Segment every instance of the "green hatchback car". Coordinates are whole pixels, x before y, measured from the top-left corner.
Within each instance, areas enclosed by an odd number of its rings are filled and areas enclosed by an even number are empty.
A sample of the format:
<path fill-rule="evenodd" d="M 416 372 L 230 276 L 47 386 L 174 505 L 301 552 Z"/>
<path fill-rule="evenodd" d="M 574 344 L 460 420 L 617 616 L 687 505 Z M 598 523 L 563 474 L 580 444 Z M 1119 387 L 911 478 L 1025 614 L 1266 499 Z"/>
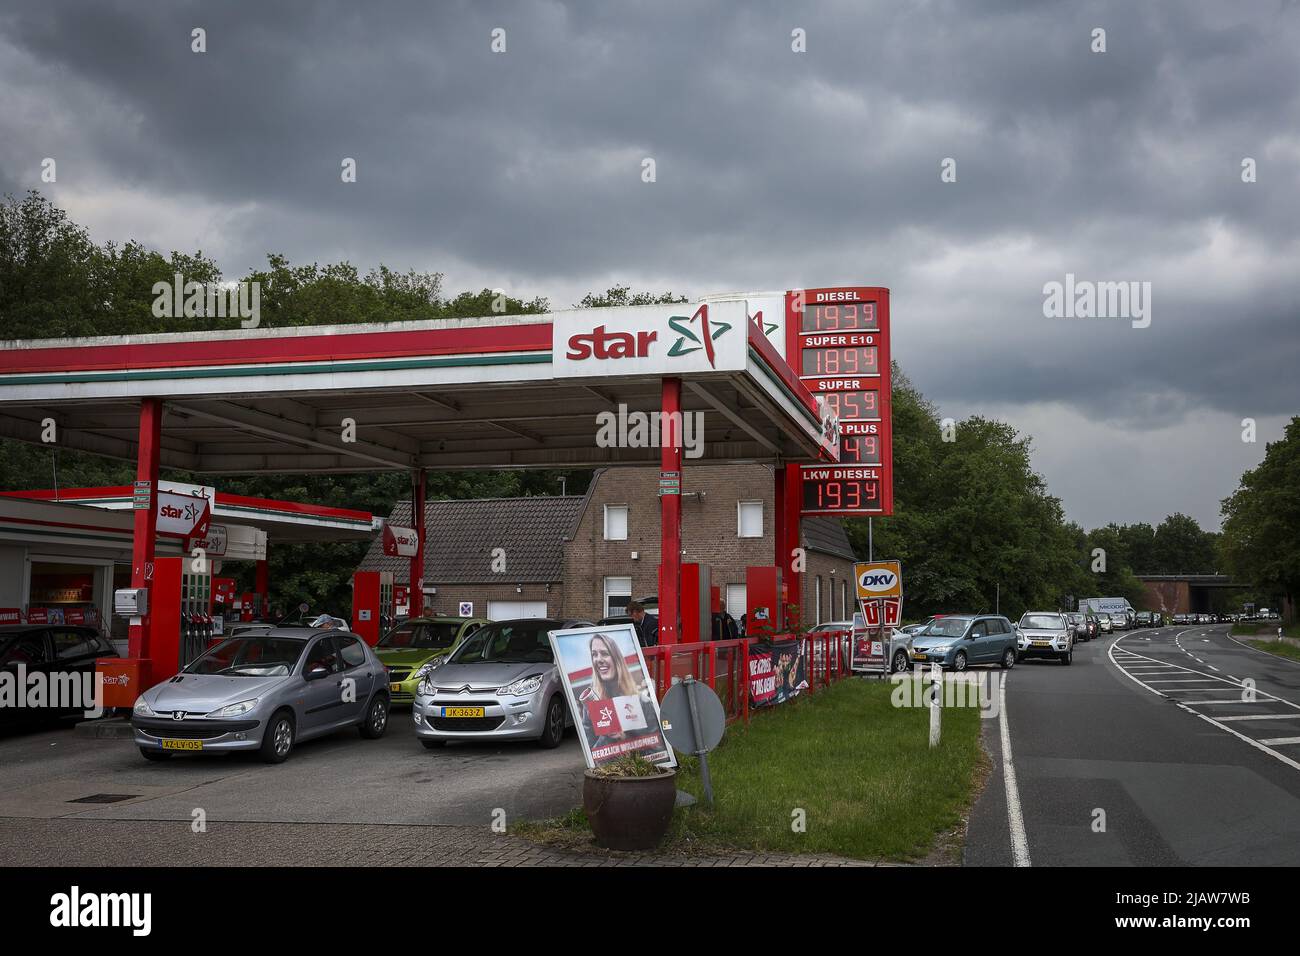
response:
<path fill-rule="evenodd" d="M 468 637 L 489 621 L 485 619 L 448 617 L 422 617 L 401 622 L 390 629 L 380 640 L 375 648 L 381 662 L 386 668 L 390 695 L 392 704 L 408 704 L 413 702 L 416 688 L 420 680 Z"/>

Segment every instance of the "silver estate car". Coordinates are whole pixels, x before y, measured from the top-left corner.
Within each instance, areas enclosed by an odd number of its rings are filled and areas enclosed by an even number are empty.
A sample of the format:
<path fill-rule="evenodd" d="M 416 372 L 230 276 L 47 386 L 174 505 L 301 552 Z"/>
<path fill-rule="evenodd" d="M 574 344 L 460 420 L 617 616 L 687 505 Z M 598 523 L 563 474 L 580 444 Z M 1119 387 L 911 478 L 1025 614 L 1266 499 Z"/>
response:
<path fill-rule="evenodd" d="M 266 762 L 279 763 L 286 759 L 297 743 L 351 726 L 358 727 L 363 738 L 374 739 L 383 736 L 388 723 L 389 697 L 384 668 L 373 650 L 353 633 L 336 629 L 290 629 L 230 638 L 211 648 L 176 675 L 142 693 L 135 703 L 132 718 L 135 741 L 146 760 L 163 760 L 179 752 L 257 751 Z"/>
<path fill-rule="evenodd" d="M 416 735 L 427 749 L 442 747 L 449 740 L 533 739 L 544 749 L 559 746 L 565 729 L 573 724 L 548 636 L 550 630 L 589 626 L 591 622 L 548 619 L 519 619 L 487 623 L 430 671 L 417 687 L 412 712 Z"/>
<path fill-rule="evenodd" d="M 1017 627 L 1017 645 L 1019 657 L 1023 659 L 1037 657 L 1054 659 L 1065 665 L 1071 664 L 1075 637 L 1074 629 L 1066 614 L 1057 612 L 1025 612 L 1019 621 Z"/>
<path fill-rule="evenodd" d="M 910 666 L 910 658 L 912 646 L 912 633 L 905 628 L 890 628 L 888 655 L 890 662 L 889 673 L 896 673 L 908 670 Z M 814 634 L 829 631 L 847 631 L 850 635 L 843 640 L 841 652 L 851 663 L 853 621 L 832 621 L 818 624 L 809 631 Z M 814 654 L 821 654 L 821 644 L 814 643 Z"/>

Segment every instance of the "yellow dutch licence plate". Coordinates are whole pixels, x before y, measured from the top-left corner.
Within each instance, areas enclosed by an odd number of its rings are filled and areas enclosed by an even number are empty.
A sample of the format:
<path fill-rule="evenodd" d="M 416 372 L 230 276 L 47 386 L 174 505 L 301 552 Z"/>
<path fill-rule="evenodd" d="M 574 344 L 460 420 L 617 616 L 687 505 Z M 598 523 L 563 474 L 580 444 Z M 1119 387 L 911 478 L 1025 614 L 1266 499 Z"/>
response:
<path fill-rule="evenodd" d="M 449 718 L 481 718 L 485 716 L 485 707 L 443 707 L 441 716 Z"/>
<path fill-rule="evenodd" d="M 204 743 L 200 740 L 182 739 L 163 739 L 161 742 L 162 749 L 167 750 L 190 751 L 201 751 Z"/>
<path fill-rule="evenodd" d="M 1050 641 L 1034 641 L 1032 646 L 1039 647 L 1050 647 L 1052 646 Z"/>
<path fill-rule="evenodd" d="M 913 653 L 911 657 L 915 660 L 926 660 L 928 654 L 922 653 Z"/>
<path fill-rule="evenodd" d="M 390 692 L 401 692 L 401 683 L 390 683 Z"/>

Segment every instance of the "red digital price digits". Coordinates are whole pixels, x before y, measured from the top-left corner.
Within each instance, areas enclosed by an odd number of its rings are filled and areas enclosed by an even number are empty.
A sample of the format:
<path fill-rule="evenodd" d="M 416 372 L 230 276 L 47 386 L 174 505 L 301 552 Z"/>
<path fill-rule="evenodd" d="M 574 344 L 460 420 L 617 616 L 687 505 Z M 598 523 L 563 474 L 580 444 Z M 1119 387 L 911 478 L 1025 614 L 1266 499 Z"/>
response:
<path fill-rule="evenodd" d="M 808 511 L 857 511 L 867 509 L 876 509 L 880 507 L 880 482 L 875 479 L 856 480 L 805 480 L 804 485 L 804 509 Z"/>
<path fill-rule="evenodd" d="M 841 438 L 840 449 L 840 460 L 842 464 L 881 464 L 881 450 L 879 436 L 853 436 Z"/>
<path fill-rule="evenodd" d="M 801 315 L 799 330 L 806 333 L 815 332 L 856 331 L 877 331 L 878 327 L 875 303 L 871 302 L 861 303 L 806 304 Z"/>
<path fill-rule="evenodd" d="M 874 391 L 850 392 L 837 392 L 831 391 L 820 393 L 826 402 L 835 412 L 840 421 L 865 420 L 879 419 L 878 393 Z"/>
<path fill-rule="evenodd" d="M 804 349 L 802 353 L 802 375 L 874 375 L 879 373 L 878 348 L 874 346 Z"/>

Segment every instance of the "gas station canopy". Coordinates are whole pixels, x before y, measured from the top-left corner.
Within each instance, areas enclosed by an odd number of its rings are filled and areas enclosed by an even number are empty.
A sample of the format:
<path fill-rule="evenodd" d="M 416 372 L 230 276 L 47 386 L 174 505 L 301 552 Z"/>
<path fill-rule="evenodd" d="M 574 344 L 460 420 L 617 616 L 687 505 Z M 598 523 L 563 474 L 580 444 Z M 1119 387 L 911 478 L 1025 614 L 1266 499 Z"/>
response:
<path fill-rule="evenodd" d="M 688 443 L 688 460 L 833 462 L 838 460 L 838 431 L 833 415 L 808 391 L 750 315 L 745 300 L 688 305 L 585 309 L 548 314 L 363 325 L 297 327 L 0 343 L 0 436 L 41 444 L 55 426 L 54 446 L 136 461 L 142 398 L 165 401 L 159 464 L 204 475 L 399 470 L 570 468 L 659 462 L 657 425 L 647 446 L 610 438 L 629 413 L 659 413 L 664 377 L 681 379 L 681 411 L 704 425 L 697 455 Z"/>

